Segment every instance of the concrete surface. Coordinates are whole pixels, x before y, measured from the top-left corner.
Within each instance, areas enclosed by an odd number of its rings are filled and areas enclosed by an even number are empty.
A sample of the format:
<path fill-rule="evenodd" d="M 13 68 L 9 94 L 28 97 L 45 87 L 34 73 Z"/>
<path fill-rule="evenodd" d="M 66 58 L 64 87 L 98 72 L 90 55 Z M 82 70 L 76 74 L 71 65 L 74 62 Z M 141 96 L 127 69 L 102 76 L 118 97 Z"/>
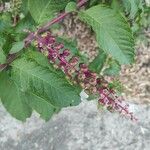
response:
<path fill-rule="evenodd" d="M 95 101 L 90 101 L 88 102 L 84 100 L 79 106 L 70 108 L 63 109 L 59 114 L 54 116 L 50 121 L 45 123 L 41 118 L 40 120 L 38 116 L 35 112 L 30 119 L 28 119 L 26 123 L 22 123 L 16 120 L 9 115 L 1 105 L 0 109 L 0 150 L 150 150 L 150 106 L 144 105 L 130 104 L 131 108 L 139 119 L 139 123 L 135 123 L 123 117 L 116 113 L 112 114 L 106 111 L 102 111 L 98 110 Z"/>

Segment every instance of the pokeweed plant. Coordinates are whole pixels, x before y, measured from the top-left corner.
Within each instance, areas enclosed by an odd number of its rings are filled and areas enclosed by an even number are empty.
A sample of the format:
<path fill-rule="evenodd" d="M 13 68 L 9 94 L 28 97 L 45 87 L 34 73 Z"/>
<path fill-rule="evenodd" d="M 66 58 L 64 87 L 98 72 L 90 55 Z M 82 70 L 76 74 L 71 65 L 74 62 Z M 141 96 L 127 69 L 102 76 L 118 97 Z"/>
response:
<path fill-rule="evenodd" d="M 111 82 L 104 79 L 104 75 L 115 75 L 119 73 L 121 65 L 133 63 L 135 54 L 134 47 L 134 40 L 131 28 L 132 23 L 129 18 L 135 18 L 139 8 L 135 11 L 133 5 L 137 6 L 138 1 L 132 4 L 131 2 L 113 0 L 108 1 L 92 0 L 77 0 L 79 1 L 71 0 L 13 0 L 9 1 L 1 0 L 0 3 L 0 82 L 0 98 L 3 105 L 12 116 L 19 120 L 24 121 L 31 116 L 33 110 L 39 113 L 41 117 L 47 121 L 56 113 L 64 107 L 75 106 L 80 103 L 80 92 L 83 90 L 90 96 L 98 97 L 98 105 L 102 105 L 110 111 L 116 111 L 126 116 L 129 116 L 131 120 L 137 120 L 129 110 L 128 106 L 117 93 L 118 90 L 114 81 Z M 95 59 L 90 63 L 85 62 L 75 45 L 61 37 L 54 36 L 51 28 L 53 24 L 60 23 L 69 13 L 76 12 L 81 20 L 91 27 L 95 33 L 97 42 L 99 47 L 99 53 Z M 106 63 L 108 67 L 104 69 Z M 128 8 L 130 4 L 130 9 Z"/>

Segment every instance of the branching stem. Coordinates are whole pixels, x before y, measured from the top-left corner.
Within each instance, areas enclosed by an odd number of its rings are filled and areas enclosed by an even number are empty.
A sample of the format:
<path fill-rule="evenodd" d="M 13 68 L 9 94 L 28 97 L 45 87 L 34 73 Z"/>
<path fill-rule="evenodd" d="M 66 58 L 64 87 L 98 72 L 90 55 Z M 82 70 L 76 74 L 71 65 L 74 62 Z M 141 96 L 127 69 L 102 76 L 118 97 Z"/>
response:
<path fill-rule="evenodd" d="M 46 24 L 42 26 L 38 29 L 37 30 L 37 31 L 29 33 L 29 34 L 24 40 L 24 44 L 25 42 L 24 46 L 25 48 L 29 46 L 31 42 L 35 39 L 36 35 L 40 34 L 48 30 L 51 26 L 52 25 L 59 22 L 66 17 L 69 13 L 64 12 L 62 13 L 57 17 L 50 21 Z M 18 55 L 17 53 L 15 54 L 13 54 L 8 57 L 7 62 L 6 64 L 0 64 L 0 71 L 4 70 L 11 62 L 15 60 Z M 78 2 L 77 7 L 79 8 L 83 6 L 88 0 L 82 0 Z"/>

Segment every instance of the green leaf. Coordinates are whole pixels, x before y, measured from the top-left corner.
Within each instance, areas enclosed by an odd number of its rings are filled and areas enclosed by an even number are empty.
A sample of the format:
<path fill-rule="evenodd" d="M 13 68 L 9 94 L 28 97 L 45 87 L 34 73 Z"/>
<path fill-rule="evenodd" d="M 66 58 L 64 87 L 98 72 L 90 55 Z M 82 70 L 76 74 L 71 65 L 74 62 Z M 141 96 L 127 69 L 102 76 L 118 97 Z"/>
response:
<path fill-rule="evenodd" d="M 0 32 L 3 32 L 6 28 L 6 23 L 4 21 L 0 20 Z"/>
<path fill-rule="evenodd" d="M 0 33 L 0 47 L 4 47 L 3 46 L 6 41 L 5 36 L 4 38 L 3 34 Z"/>
<path fill-rule="evenodd" d="M 4 32 L 8 30 L 10 28 L 12 28 L 11 23 L 11 17 L 10 13 L 4 12 L 6 13 L 1 14 L 0 17 L 0 32 Z"/>
<path fill-rule="evenodd" d="M 80 12 L 80 18 L 86 22 L 90 25 L 91 25 L 96 34 L 96 36 L 99 47 L 103 49 L 106 53 L 110 54 L 114 58 L 119 61 L 120 64 L 129 64 L 133 62 L 134 58 L 134 41 L 132 35 L 131 29 L 129 28 L 128 24 L 124 18 L 119 13 L 108 7 L 101 5 L 97 5 L 85 11 Z"/>
<path fill-rule="evenodd" d="M 114 80 L 108 84 L 108 86 L 110 89 L 114 89 L 121 94 L 123 91 L 123 87 L 122 83 L 118 80 Z"/>
<path fill-rule="evenodd" d="M 12 64 L 12 77 L 20 87 L 23 91 L 30 91 L 38 96 L 40 96 L 48 101 L 48 102 L 57 107 L 64 107 L 72 105 L 76 105 L 80 103 L 80 99 L 79 92 L 80 94 L 80 89 L 74 86 L 70 85 L 70 84 L 65 77 L 64 75 L 63 78 L 61 73 L 61 75 L 56 73 L 55 68 L 54 71 L 53 71 L 46 67 L 41 66 L 34 62 L 30 60 L 31 61 L 24 59 L 26 58 L 22 58 L 17 60 Z"/>
<path fill-rule="evenodd" d="M 2 46 L 2 48 L 5 54 L 8 54 L 10 50 L 12 47 L 12 41 L 14 40 L 12 35 L 9 34 L 4 36 L 5 38 L 4 42 Z"/>
<path fill-rule="evenodd" d="M 32 30 L 35 29 L 35 22 L 31 15 L 30 14 L 29 12 L 25 17 L 26 18 L 24 18 L 18 22 L 15 28 L 15 32 L 20 33 L 20 34 L 24 32 L 25 34 L 24 29 Z"/>
<path fill-rule="evenodd" d="M 100 1 L 98 0 L 88 0 L 87 2 L 89 7 L 91 7 L 98 4 Z"/>
<path fill-rule="evenodd" d="M 89 66 L 91 68 L 89 69 L 95 72 L 100 73 L 100 72 L 102 69 L 106 61 L 107 56 L 105 52 L 102 50 L 100 50 L 98 56 L 92 61 L 94 62 L 91 62 Z"/>
<path fill-rule="evenodd" d="M 122 8 L 120 4 L 120 0 L 112 0 L 111 4 L 111 8 L 112 8 L 117 12 L 122 11 Z"/>
<path fill-rule="evenodd" d="M 4 64 L 6 61 L 6 57 L 2 49 L 0 47 L 0 64 Z"/>
<path fill-rule="evenodd" d="M 110 63 L 108 68 L 106 68 L 103 72 L 104 75 L 112 76 L 119 75 L 119 73 L 121 69 L 120 65 L 115 61 L 111 61 L 108 63 Z"/>
<path fill-rule="evenodd" d="M 41 0 L 43 1 L 39 0 L 28 0 L 28 8 L 32 16 L 36 22 L 36 23 L 41 24 L 47 21 L 52 19 L 53 17 L 54 19 L 54 14 L 59 11 L 64 9 L 67 4 L 70 0 Z"/>
<path fill-rule="evenodd" d="M 75 2 L 69 2 L 65 8 L 65 12 L 69 12 L 76 11 L 77 6 Z"/>
<path fill-rule="evenodd" d="M 15 42 L 12 47 L 9 53 L 11 54 L 16 53 L 23 49 L 24 47 L 24 42 L 22 41 L 18 42 Z"/>
<path fill-rule="evenodd" d="M 41 53 L 36 51 L 28 51 L 25 55 L 27 60 L 28 58 L 30 61 L 34 60 L 37 64 L 43 67 L 45 67 L 49 69 L 51 71 L 55 73 L 60 75 L 60 76 L 64 77 L 64 73 L 62 71 L 58 70 L 54 70 L 53 66 L 49 63 L 47 58 Z"/>
<path fill-rule="evenodd" d="M 125 6 L 125 11 L 129 13 L 130 14 L 129 17 L 130 19 L 134 19 L 135 18 L 137 14 L 140 9 L 142 10 L 143 8 L 143 1 L 141 0 L 124 0 L 122 1 L 123 3 L 124 8 Z"/>
<path fill-rule="evenodd" d="M 36 94 L 29 92 L 30 93 L 26 93 L 26 98 L 27 96 L 26 100 L 27 98 L 27 103 L 30 107 L 41 115 L 41 119 L 42 118 L 47 121 L 50 119 L 55 112 L 55 111 L 59 109 L 59 108 L 52 105 L 47 101 L 43 98 L 39 96 L 36 95 Z"/>
<path fill-rule="evenodd" d="M 11 80 L 10 80 L 8 75 L 4 72 L 1 72 L 0 75 L 0 98 L 2 102 L 2 103 L 8 112 L 14 117 L 19 120 L 24 121 L 26 120 L 26 118 L 30 117 L 32 111 L 30 107 L 26 104 L 24 97 L 24 95 L 20 90 L 18 86 Z"/>
<path fill-rule="evenodd" d="M 48 68 L 52 67 L 48 61 L 48 60 L 42 53 L 35 51 L 28 51 L 25 55 L 27 59 L 29 59 L 33 60 L 38 64 L 44 67 L 48 67 Z M 53 68 L 50 69 L 53 70 Z"/>

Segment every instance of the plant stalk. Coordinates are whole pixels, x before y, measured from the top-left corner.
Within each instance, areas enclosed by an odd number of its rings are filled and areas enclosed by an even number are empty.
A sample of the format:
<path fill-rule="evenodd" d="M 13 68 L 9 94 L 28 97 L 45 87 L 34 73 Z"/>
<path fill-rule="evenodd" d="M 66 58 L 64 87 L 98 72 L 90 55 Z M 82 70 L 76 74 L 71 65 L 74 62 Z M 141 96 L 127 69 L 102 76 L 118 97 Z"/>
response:
<path fill-rule="evenodd" d="M 37 31 L 29 33 L 29 34 L 24 40 L 24 48 L 28 47 L 30 43 L 34 40 L 37 35 L 46 31 L 50 28 L 50 26 L 54 24 L 59 22 L 66 17 L 69 13 L 64 12 L 62 13 L 57 17 L 50 21 L 45 25 L 41 27 L 38 29 L 37 30 Z M 17 53 L 15 54 L 10 55 L 8 59 L 6 64 L 0 64 L 0 72 L 5 69 L 8 65 L 18 57 L 18 54 Z M 83 6 L 88 0 L 80 0 L 82 1 L 78 2 L 77 7 L 79 8 Z"/>

